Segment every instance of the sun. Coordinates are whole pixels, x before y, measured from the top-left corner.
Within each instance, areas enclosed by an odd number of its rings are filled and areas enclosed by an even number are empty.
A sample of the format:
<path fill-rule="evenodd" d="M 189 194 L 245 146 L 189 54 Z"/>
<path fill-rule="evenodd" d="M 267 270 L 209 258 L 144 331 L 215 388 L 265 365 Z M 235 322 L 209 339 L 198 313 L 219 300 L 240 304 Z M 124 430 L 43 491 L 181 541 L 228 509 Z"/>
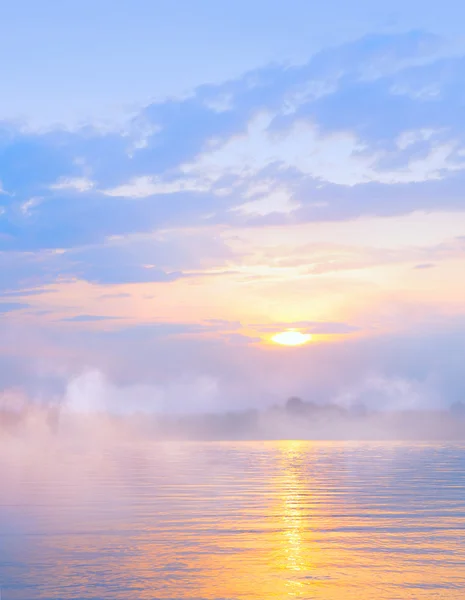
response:
<path fill-rule="evenodd" d="M 311 341 L 312 337 L 310 334 L 305 334 L 298 331 L 292 330 L 281 332 L 274 335 L 271 339 L 274 342 L 280 345 L 291 346 L 299 346 Z"/>

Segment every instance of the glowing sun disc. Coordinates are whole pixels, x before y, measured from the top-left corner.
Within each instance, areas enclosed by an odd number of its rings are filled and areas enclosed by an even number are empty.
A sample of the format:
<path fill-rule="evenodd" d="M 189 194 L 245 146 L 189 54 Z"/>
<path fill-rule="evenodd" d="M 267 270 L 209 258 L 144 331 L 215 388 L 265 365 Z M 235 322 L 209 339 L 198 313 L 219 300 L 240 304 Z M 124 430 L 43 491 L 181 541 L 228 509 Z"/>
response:
<path fill-rule="evenodd" d="M 290 346 L 295 346 L 302 345 L 310 341 L 312 337 L 310 334 L 305 334 L 298 331 L 284 331 L 286 332 L 277 333 L 271 338 L 273 342 L 281 345 Z"/>

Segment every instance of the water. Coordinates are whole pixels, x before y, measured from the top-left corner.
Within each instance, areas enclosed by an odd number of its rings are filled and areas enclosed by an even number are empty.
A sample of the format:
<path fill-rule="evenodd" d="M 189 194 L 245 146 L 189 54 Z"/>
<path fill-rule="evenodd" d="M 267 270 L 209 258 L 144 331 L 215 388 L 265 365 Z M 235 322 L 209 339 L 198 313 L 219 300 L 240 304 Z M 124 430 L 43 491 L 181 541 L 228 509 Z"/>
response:
<path fill-rule="evenodd" d="M 50 444 L 30 449 L 18 443 L 0 447 L 0 576 L 3 600 L 66 599 L 219 599 L 282 600 L 294 598 L 359 600 L 430 599 L 456 600 L 465 598 L 465 446 L 461 444 L 370 444 L 294 442 L 215 442 L 207 443 L 142 443 L 78 447 Z"/>

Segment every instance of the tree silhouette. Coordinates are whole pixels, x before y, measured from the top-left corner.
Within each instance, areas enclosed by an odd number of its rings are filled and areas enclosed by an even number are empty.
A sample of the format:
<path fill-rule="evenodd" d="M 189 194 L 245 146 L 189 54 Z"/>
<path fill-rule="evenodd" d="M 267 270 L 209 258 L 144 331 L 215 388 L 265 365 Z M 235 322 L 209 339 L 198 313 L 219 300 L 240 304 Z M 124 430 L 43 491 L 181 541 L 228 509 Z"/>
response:
<path fill-rule="evenodd" d="M 293 396 L 288 399 L 286 403 L 286 411 L 291 414 L 302 414 L 305 409 L 305 404 L 303 400 L 299 397 Z"/>

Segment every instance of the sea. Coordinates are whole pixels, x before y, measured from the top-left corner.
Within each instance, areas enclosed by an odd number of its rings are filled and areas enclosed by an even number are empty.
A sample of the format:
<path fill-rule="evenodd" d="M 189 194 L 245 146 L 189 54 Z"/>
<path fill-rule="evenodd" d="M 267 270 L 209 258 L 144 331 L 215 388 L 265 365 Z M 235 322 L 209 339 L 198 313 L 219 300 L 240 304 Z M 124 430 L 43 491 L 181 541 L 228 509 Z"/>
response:
<path fill-rule="evenodd" d="M 116 441 L 97 443 L 83 439 L 30 444 L 10 441 L 0 443 L 0 583 L 2 600 L 150 600 L 285 600 L 289 599 L 376 600 L 465 599 L 465 443 L 314 442 L 310 441 L 186 442 Z"/>

